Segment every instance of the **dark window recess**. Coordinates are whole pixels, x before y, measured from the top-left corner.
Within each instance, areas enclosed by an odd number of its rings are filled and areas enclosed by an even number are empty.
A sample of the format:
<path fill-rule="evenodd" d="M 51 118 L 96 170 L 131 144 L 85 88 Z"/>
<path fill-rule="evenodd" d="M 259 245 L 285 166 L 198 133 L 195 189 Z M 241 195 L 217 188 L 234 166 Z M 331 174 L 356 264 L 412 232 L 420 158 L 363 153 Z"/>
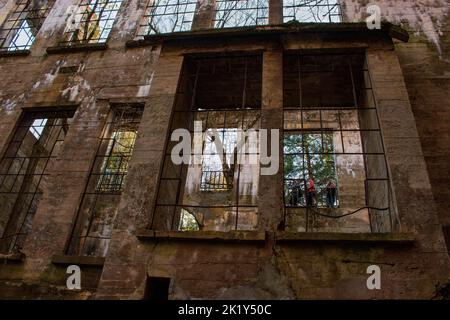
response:
<path fill-rule="evenodd" d="M 144 300 L 154 300 L 159 301 L 168 300 L 170 282 L 170 278 L 154 277 L 148 277 L 147 279 L 144 297 Z"/>
<path fill-rule="evenodd" d="M 116 215 L 125 178 L 128 172 L 128 166 L 135 144 L 138 128 L 143 110 L 142 105 L 127 104 L 113 106 L 110 113 L 98 147 L 97 152 L 82 199 L 75 227 L 71 239 L 68 253 L 72 255 L 105 256 L 108 248 L 114 221 Z"/>
<path fill-rule="evenodd" d="M 19 252 L 31 227 L 33 218 L 43 193 L 44 188 L 48 185 L 49 173 L 60 151 L 74 112 L 70 111 L 65 112 L 58 111 L 54 112 L 25 112 L 14 132 L 13 136 L 0 162 L 0 251 L 7 253 Z"/>
<path fill-rule="evenodd" d="M 447 250 L 450 256 L 450 225 L 446 225 L 444 226 L 443 227 L 443 231 L 446 244 Z"/>
<path fill-rule="evenodd" d="M 79 66 L 67 66 L 65 67 L 60 67 L 59 72 L 61 74 L 74 74 L 79 70 Z"/>

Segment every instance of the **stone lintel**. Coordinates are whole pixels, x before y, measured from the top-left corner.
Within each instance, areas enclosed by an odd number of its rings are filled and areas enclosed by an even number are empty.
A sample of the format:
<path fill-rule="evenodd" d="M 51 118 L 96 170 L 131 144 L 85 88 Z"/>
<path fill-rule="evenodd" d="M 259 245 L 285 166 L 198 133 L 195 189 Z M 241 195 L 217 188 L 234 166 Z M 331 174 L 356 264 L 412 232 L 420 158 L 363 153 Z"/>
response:
<path fill-rule="evenodd" d="M 167 231 L 145 230 L 140 230 L 136 236 L 141 240 L 159 240 L 163 239 L 172 240 L 204 240 L 217 241 L 256 242 L 265 240 L 265 233 L 258 231 L 231 231 L 227 232 L 215 231 Z"/>
<path fill-rule="evenodd" d="M 161 34 L 149 35 L 144 36 L 143 40 L 133 40 L 125 42 L 127 47 L 136 47 L 148 45 L 159 45 L 165 42 L 186 40 L 191 42 L 210 39 L 215 41 L 219 37 L 223 38 L 248 37 L 263 36 L 266 41 L 269 35 L 279 36 L 289 34 L 297 34 L 308 33 L 323 34 L 327 36 L 334 34 L 338 37 L 343 34 L 349 33 L 354 34 L 363 34 L 368 37 L 375 36 L 382 34 L 399 40 L 404 42 L 408 41 L 409 37 L 408 33 L 400 27 L 387 22 L 382 22 L 381 29 L 375 30 L 368 29 L 365 22 L 343 23 L 302 23 L 295 21 L 291 21 L 286 23 L 273 25 L 224 28 L 214 28 L 194 30 Z"/>
<path fill-rule="evenodd" d="M 27 50 L 20 50 L 8 51 L 4 51 L 0 52 L 0 57 L 20 57 L 27 56 L 30 54 L 30 50 L 26 49 Z"/>
<path fill-rule="evenodd" d="M 93 51 L 102 51 L 107 49 L 108 45 L 105 43 L 96 43 L 94 44 L 75 44 L 59 46 L 48 47 L 46 50 L 47 54 L 57 54 L 74 52 Z"/>
<path fill-rule="evenodd" d="M 393 245 L 400 244 L 404 245 L 413 244 L 416 239 L 414 235 L 410 233 L 349 233 L 315 232 L 290 232 L 278 231 L 275 236 L 276 241 L 283 242 L 308 241 L 309 242 L 334 242 L 369 243 L 380 244 L 384 243 Z M 228 232 L 214 231 L 159 231 L 146 229 L 138 231 L 137 238 L 144 241 L 153 240 L 198 240 L 247 242 L 264 242 L 266 237 L 265 232 L 257 231 L 232 231 Z"/>
<path fill-rule="evenodd" d="M 51 260 L 53 264 L 58 265 L 71 265 L 88 266 L 103 267 L 105 259 L 104 257 L 83 256 L 65 255 L 54 255 Z"/>
<path fill-rule="evenodd" d="M 1 254 L 0 252 L 0 261 L 20 262 L 22 262 L 24 261 L 26 257 L 24 253 L 17 253 Z"/>
<path fill-rule="evenodd" d="M 415 236 L 410 233 L 345 233 L 323 232 L 277 232 L 276 239 L 278 241 L 302 241 L 325 242 L 340 242 L 363 243 L 371 243 L 408 244 L 413 244 L 415 241 Z"/>

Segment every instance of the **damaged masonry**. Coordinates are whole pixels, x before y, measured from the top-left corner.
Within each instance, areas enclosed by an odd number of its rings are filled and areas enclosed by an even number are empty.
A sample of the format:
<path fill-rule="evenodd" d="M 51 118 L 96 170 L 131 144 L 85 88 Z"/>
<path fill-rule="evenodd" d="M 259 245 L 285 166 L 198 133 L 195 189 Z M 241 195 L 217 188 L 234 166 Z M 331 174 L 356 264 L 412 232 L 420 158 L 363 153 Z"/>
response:
<path fill-rule="evenodd" d="M 354 0 L 20 0 L 0 0 L 0 299 L 448 299 L 450 268 L 449 143 L 450 139 L 448 2 L 436 0 L 421 4 L 411 0 L 400 2 L 385 0 L 377 2 L 382 20 L 379 29 L 367 28 L 367 2 Z M 81 289 L 71 290 L 66 286 L 67 266 L 78 265 L 82 273 Z M 375 265 L 381 270 L 381 287 L 370 290 L 366 285 L 368 267 Z"/>

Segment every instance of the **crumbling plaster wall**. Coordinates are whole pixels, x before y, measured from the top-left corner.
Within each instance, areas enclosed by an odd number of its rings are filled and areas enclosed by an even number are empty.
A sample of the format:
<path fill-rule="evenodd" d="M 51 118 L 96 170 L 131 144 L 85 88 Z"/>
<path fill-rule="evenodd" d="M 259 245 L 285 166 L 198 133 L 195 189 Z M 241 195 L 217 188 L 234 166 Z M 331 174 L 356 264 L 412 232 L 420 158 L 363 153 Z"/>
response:
<path fill-rule="evenodd" d="M 129 49 L 125 47 L 125 41 L 133 38 L 136 24 L 144 6 L 140 1 L 124 1 L 108 43 L 109 50 L 92 52 L 65 52 L 57 54 L 46 54 L 46 47 L 58 45 L 68 17 L 67 8 L 72 4 L 78 4 L 79 0 L 65 1 L 57 1 L 40 31 L 29 56 L 23 57 L 0 57 L 0 77 L 2 81 L 0 88 L 0 150 L 4 150 L 18 120 L 23 108 L 74 105 L 78 106 L 68 134 L 65 139 L 61 153 L 49 176 L 49 182 L 34 218 L 33 226 L 23 250 L 27 258 L 21 263 L 7 261 L 0 266 L 0 297 L 43 298 L 69 298 L 86 299 L 91 297 L 96 288 L 102 271 L 101 267 L 83 267 L 84 281 L 83 291 L 73 292 L 66 289 L 66 267 L 52 264 L 51 259 L 53 255 L 63 254 L 70 231 L 97 147 L 109 108 L 109 103 L 122 103 L 145 102 L 147 97 L 154 73 L 154 68 L 158 61 L 160 47 L 148 47 Z"/>
<path fill-rule="evenodd" d="M 412 0 L 398 1 L 392 0 L 370 1 L 342 0 L 344 18 L 348 21 L 357 21 L 366 17 L 366 6 L 370 4 L 376 4 L 380 6 L 382 18 L 399 25 L 409 31 L 410 39 L 408 43 L 396 42 L 395 48 L 399 58 L 421 142 L 431 182 L 433 192 L 442 224 L 450 224 L 450 190 L 448 186 L 450 182 L 450 164 L 447 160 L 450 156 L 450 100 L 448 96 L 450 89 L 450 14 L 450 2 L 446 0 L 430 0 L 416 1 Z"/>

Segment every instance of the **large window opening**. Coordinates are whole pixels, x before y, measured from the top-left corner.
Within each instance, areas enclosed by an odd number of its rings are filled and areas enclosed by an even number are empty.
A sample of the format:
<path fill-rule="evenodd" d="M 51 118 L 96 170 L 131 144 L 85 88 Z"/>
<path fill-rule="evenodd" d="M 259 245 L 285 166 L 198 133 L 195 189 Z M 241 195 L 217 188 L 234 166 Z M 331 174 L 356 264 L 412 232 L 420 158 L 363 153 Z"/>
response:
<path fill-rule="evenodd" d="M 178 128 L 187 129 L 194 138 L 195 123 L 201 124 L 200 140 L 201 148 L 196 150 L 192 143 L 190 159 L 198 157 L 202 160 L 198 163 L 193 161 L 179 165 L 174 164 L 171 158 L 171 151 L 178 141 L 168 141 L 162 174 L 150 229 L 187 231 L 202 230 L 229 231 L 234 230 L 256 230 L 258 220 L 257 199 L 259 175 L 259 154 L 257 140 L 250 138 L 258 134 L 260 119 L 262 60 L 260 55 L 241 55 L 224 57 L 190 57 L 185 60 L 171 124 L 171 133 Z"/>
<path fill-rule="evenodd" d="M 83 196 L 75 226 L 70 240 L 69 254 L 75 255 L 98 256 L 105 256 L 108 249 L 114 223 L 117 212 L 125 178 L 136 140 L 138 128 L 143 109 L 141 105 L 114 105 L 109 113 L 107 123 L 104 129 L 96 155 Z"/>
<path fill-rule="evenodd" d="M 392 229 L 392 212 L 389 180 L 375 103 L 364 55 L 355 54 L 341 55 L 316 55 L 286 54 L 284 60 L 284 181 L 285 223 L 286 229 L 298 231 L 369 232 L 386 232 Z"/>
<path fill-rule="evenodd" d="M 78 9 L 71 18 L 73 23 L 67 25 L 65 32 L 65 39 L 61 45 L 105 43 L 106 42 L 111 31 L 115 20 L 123 0 L 81 0 Z"/>
<path fill-rule="evenodd" d="M 215 0 L 215 11 L 214 26 L 215 28 L 238 27 L 247 26 L 266 25 L 268 24 L 269 10 L 269 0 Z"/>
<path fill-rule="evenodd" d="M 285 174 L 286 198 L 287 205 L 292 207 L 301 206 L 311 206 L 337 208 L 339 204 L 339 200 L 336 187 L 338 178 L 336 168 L 336 157 L 334 147 L 333 134 L 327 133 L 289 131 L 284 136 L 284 170 Z M 316 194 L 308 194 L 308 189 L 313 190 L 313 188 L 321 191 Z M 311 180 L 315 183 L 313 187 Z"/>
<path fill-rule="evenodd" d="M 143 21 L 139 29 L 138 37 L 142 37 L 146 35 L 159 34 L 185 31 L 189 31 L 191 28 L 197 4 L 197 0 L 150 0 L 147 6 L 143 19 Z"/>
<path fill-rule="evenodd" d="M 70 124 L 74 111 L 38 112 L 26 111 L 17 127 L 0 163 L 0 251 L 6 253 L 20 252 L 26 237 L 32 226 L 33 218 L 39 202 L 48 183 L 49 174 L 59 153 Z"/>
<path fill-rule="evenodd" d="M 283 10 L 284 22 L 295 20 L 302 23 L 337 23 L 342 21 L 339 0 L 283 0 Z"/>
<path fill-rule="evenodd" d="M 25 50 L 29 49 L 34 42 L 36 36 L 54 3 L 54 0 L 33 1 L 31 0 L 18 0 L 16 6 L 8 16 L 1 28 L 0 33 L 0 51 L 10 51 Z"/>

